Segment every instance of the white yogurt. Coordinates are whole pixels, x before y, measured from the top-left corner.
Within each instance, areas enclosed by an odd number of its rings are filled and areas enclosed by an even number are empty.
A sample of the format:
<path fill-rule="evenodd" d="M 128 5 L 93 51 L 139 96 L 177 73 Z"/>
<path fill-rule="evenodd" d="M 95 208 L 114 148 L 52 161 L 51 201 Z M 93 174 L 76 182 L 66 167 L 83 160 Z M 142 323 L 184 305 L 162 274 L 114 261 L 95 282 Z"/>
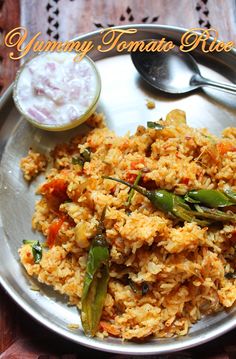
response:
<path fill-rule="evenodd" d="M 66 127 L 64 126 L 72 127 L 73 123 L 86 113 L 87 113 L 97 100 L 100 92 L 100 82 L 98 73 L 93 63 L 86 57 L 79 62 L 74 61 L 75 54 L 67 52 L 63 53 L 47 53 L 37 56 L 25 64 L 18 77 L 15 88 L 14 96 L 19 109 L 28 117 L 42 127 Z"/>

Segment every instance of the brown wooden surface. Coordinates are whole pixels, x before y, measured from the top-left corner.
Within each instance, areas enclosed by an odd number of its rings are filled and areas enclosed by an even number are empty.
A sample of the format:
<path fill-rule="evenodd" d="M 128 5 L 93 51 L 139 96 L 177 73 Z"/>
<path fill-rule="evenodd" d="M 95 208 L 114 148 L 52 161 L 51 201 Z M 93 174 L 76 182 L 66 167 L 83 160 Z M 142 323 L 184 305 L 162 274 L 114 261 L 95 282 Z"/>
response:
<path fill-rule="evenodd" d="M 85 32 L 96 30 L 98 25 L 103 26 L 140 23 L 146 23 L 163 24 L 181 26 L 186 28 L 211 26 L 217 28 L 222 40 L 231 40 L 236 39 L 236 4 L 235 0 L 72 0 L 60 0 L 57 2 L 54 0 L 44 1 L 21 0 L 22 8 L 22 22 L 30 31 L 31 36 L 40 30 L 44 38 L 48 36 L 48 30 L 52 31 L 51 36 L 59 36 L 62 41 Z M 41 4 L 50 4 L 51 9 Z M 35 11 L 32 11 L 32 4 L 35 4 Z M 48 20 L 49 15 L 52 19 L 49 24 Z"/>
<path fill-rule="evenodd" d="M 17 62 L 9 60 L 7 51 L 2 45 L 2 38 L 7 31 L 21 24 L 27 27 L 30 37 L 41 30 L 43 39 L 65 40 L 82 33 L 113 25 L 141 23 L 166 24 L 180 26 L 188 28 L 195 27 L 215 27 L 219 32 L 220 38 L 225 41 L 231 40 L 236 41 L 236 0 L 230 0 L 89 0 L 0 0 L 0 89 L 5 89 L 14 77 L 18 64 Z M 65 359 L 94 357 L 101 358 L 120 358 L 121 356 L 101 353 L 86 349 L 67 341 L 38 324 L 13 302 L 1 287 L 0 290 L 0 359 L 10 358 L 23 359 L 31 359 L 61 358 Z M 166 358 L 236 359 L 235 330 L 209 343 L 177 355 L 157 357 L 161 359 Z"/>
<path fill-rule="evenodd" d="M 16 71 L 19 65 L 18 61 L 14 61 L 10 60 L 8 54 L 13 49 L 6 48 L 3 44 L 3 39 L 6 33 L 13 28 L 19 26 L 20 22 L 20 9 L 19 0 L 0 0 L 0 93 L 4 91 L 14 79 Z"/>

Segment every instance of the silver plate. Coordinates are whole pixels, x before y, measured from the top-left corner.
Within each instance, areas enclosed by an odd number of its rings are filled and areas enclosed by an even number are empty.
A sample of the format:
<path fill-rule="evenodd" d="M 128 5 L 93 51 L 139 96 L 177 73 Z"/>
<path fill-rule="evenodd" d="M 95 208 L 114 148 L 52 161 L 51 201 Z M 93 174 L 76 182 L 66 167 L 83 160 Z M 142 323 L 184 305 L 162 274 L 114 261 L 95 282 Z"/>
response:
<path fill-rule="evenodd" d="M 1 203 L 0 234 L 1 245 L 0 256 L 0 281 L 11 297 L 25 310 L 42 324 L 63 336 L 80 344 L 93 348 L 116 353 L 143 354 L 150 354 L 171 352 L 195 346 L 208 341 L 222 334 L 235 327 L 236 323 L 236 310 L 234 309 L 204 318 L 192 327 L 188 335 L 180 338 L 164 339 L 157 339 L 141 344 L 129 342 L 122 342 L 118 339 L 110 338 L 103 340 L 89 338 L 84 335 L 82 329 L 70 330 L 67 325 L 73 323 L 80 323 L 79 314 L 75 308 L 67 307 L 66 299 L 44 285 L 39 285 L 40 292 L 33 291 L 29 288 L 34 281 L 28 277 L 20 264 L 17 251 L 24 238 L 31 239 L 40 237 L 39 233 L 33 233 L 31 229 L 31 218 L 34 208 L 36 187 L 42 181 L 43 177 L 39 177 L 36 181 L 29 185 L 24 182 L 19 167 L 20 158 L 26 154 L 30 145 L 36 149 L 46 153 L 58 142 L 67 140 L 78 132 L 81 128 L 62 133 L 50 133 L 42 131 L 33 127 L 20 118 L 12 100 L 12 85 L 0 99 L 1 120 L 0 126 L 0 148 L 2 156 L 0 172 L 0 199 Z M 129 55 L 118 55 L 115 51 L 103 53 L 95 51 L 89 54 L 96 62 L 102 78 L 102 92 L 98 110 L 104 111 L 108 126 L 119 134 L 125 134 L 129 129 L 132 133 L 138 124 L 145 124 L 149 120 L 158 119 L 174 108 L 180 108 L 187 112 L 188 123 L 194 127 L 208 127 L 213 133 L 218 134 L 224 127 L 236 125 L 236 102 L 234 96 L 211 90 L 200 91 L 182 96 L 171 96 L 153 91 L 141 81 L 132 63 Z M 236 72 L 235 68 L 236 54 L 235 49 L 229 53 L 202 54 L 201 50 L 196 50 L 193 54 L 200 65 L 202 74 L 214 80 L 232 81 L 236 83 Z M 139 31 L 132 39 L 166 37 L 178 44 L 185 29 L 166 26 L 140 25 L 134 25 Z M 77 38 L 80 40 L 93 40 L 95 45 L 101 42 L 101 33 L 97 31 Z M 155 99 L 156 107 L 153 111 L 146 108 L 146 98 Z M 132 38 L 123 36 L 128 42 Z"/>

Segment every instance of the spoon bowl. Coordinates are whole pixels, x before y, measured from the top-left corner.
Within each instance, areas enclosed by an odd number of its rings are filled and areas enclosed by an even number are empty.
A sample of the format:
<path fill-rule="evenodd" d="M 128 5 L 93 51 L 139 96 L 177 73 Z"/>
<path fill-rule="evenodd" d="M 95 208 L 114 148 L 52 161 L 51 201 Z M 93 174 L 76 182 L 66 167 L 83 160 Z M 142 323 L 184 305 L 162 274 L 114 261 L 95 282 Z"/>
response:
<path fill-rule="evenodd" d="M 207 86 L 217 89 L 236 94 L 236 86 L 212 81 L 202 77 L 198 66 L 194 58 L 187 53 L 180 51 L 176 45 L 175 48 L 166 52 L 158 52 L 136 51 L 131 53 L 131 57 L 134 65 L 141 76 L 147 83 L 156 89 L 173 94 L 178 94 L 190 92 L 200 87 Z M 146 43 L 154 40 L 148 39 L 150 40 L 142 40 Z"/>

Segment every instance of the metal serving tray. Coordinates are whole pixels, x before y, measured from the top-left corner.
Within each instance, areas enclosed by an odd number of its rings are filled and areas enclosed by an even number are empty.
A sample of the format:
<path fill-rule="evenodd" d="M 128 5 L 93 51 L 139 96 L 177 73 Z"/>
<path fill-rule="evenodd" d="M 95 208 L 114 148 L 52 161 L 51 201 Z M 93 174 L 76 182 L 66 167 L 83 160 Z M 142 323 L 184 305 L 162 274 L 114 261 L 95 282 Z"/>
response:
<path fill-rule="evenodd" d="M 30 125 L 23 119 L 17 111 L 12 99 L 12 85 L 0 99 L 0 150 L 2 159 L 0 169 L 0 201 L 1 205 L 0 228 L 1 249 L 0 254 L 0 282 L 14 300 L 25 310 L 42 324 L 65 337 L 80 344 L 93 348 L 116 353 L 143 354 L 150 354 L 171 352 L 190 347 L 206 342 L 232 329 L 236 324 L 236 309 L 224 311 L 215 315 L 206 317 L 192 327 L 188 335 L 184 337 L 165 339 L 155 339 L 144 343 L 126 342 L 110 337 L 104 340 L 86 337 L 81 328 L 77 330 L 68 329 L 68 324 L 75 323 L 80 324 L 79 314 L 77 310 L 66 305 L 66 298 L 56 293 L 45 285 L 41 285 L 29 278 L 20 264 L 17 251 L 24 238 L 31 239 L 40 238 L 39 234 L 31 231 L 31 218 L 36 200 L 35 189 L 42 180 L 41 176 L 29 186 L 23 179 L 19 167 L 20 158 L 26 154 L 30 146 L 42 152 L 47 152 L 58 142 L 65 141 L 82 130 L 83 126 L 63 133 L 55 133 L 45 132 Z M 187 95 L 172 96 L 158 92 L 153 91 L 141 81 L 132 63 L 129 55 L 125 54 L 119 55 L 116 51 L 101 53 L 94 51 L 89 54 L 95 61 L 100 72 L 102 81 L 102 91 L 98 109 L 106 114 L 108 126 L 119 134 L 123 134 L 129 131 L 133 132 L 137 125 L 163 117 L 172 109 L 179 108 L 186 111 L 188 123 L 194 127 L 207 127 L 214 133 L 219 135 L 220 131 L 227 126 L 236 126 L 236 102 L 234 96 L 213 90 L 197 91 Z M 236 82 L 236 50 L 226 53 L 215 53 L 205 54 L 198 49 L 192 53 L 198 62 L 203 75 L 214 80 L 220 80 L 228 82 Z M 132 40 L 165 37 L 179 44 L 182 34 L 187 30 L 175 27 L 152 25 L 134 25 L 138 30 L 137 34 L 132 36 Z M 93 40 L 95 45 L 101 42 L 101 35 L 99 30 L 79 37 L 75 40 Z M 146 106 L 146 98 L 155 100 L 157 107 L 153 110 L 148 110 Z M 32 282 L 37 283 L 41 291 L 34 291 L 30 289 Z M 131 41 L 130 35 L 123 39 Z M 128 28 L 131 26 L 124 26 L 119 28 Z"/>

